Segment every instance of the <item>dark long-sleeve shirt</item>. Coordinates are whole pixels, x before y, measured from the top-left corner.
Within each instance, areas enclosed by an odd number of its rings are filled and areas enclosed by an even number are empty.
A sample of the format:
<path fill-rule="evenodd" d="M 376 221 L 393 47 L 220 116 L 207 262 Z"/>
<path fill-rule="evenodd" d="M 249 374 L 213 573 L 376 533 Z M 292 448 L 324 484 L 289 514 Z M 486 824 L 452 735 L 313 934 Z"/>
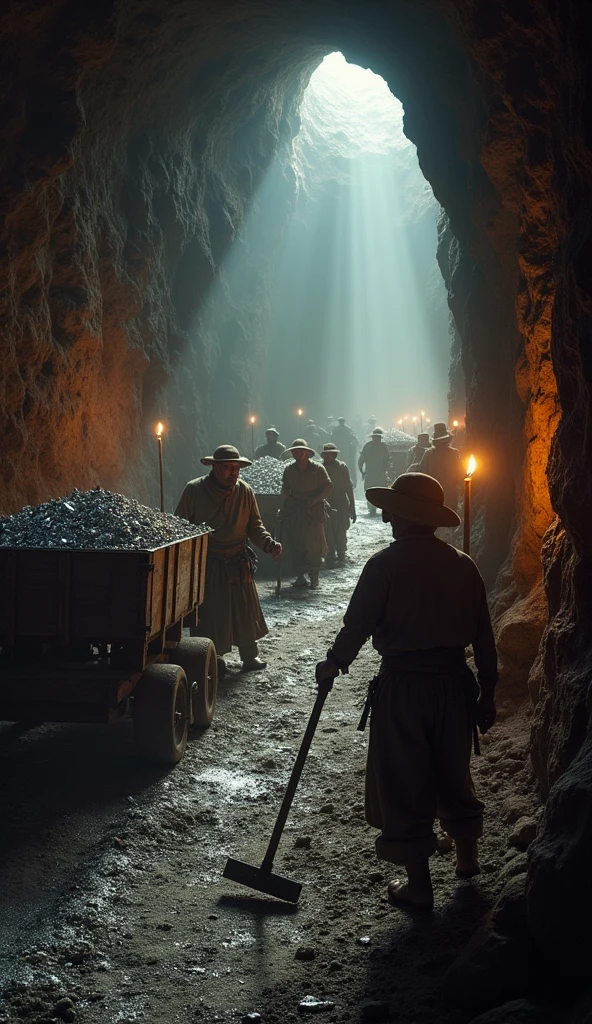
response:
<path fill-rule="evenodd" d="M 472 645 L 479 682 L 491 686 L 497 679 L 497 657 L 484 584 L 476 565 L 469 556 L 432 535 L 403 537 L 375 555 L 366 563 L 344 616 L 344 624 L 333 645 L 332 656 L 342 668 L 354 660 L 366 640 L 371 636 L 374 647 L 382 657 L 403 652 L 439 648 L 465 648 Z"/>

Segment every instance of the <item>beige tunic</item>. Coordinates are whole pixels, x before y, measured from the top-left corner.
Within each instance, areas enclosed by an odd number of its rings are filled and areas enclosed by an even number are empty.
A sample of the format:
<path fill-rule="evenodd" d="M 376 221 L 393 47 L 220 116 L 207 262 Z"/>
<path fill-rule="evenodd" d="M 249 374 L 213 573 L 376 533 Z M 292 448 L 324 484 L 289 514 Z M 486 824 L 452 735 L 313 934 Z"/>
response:
<path fill-rule="evenodd" d="M 341 554 L 345 553 L 347 542 L 347 533 L 350 523 L 350 509 L 355 510 L 355 501 L 348 467 L 345 462 L 337 460 L 325 463 L 325 468 L 331 480 L 333 487 L 329 500 L 332 511 L 326 526 L 326 536 L 329 550 Z"/>
<path fill-rule="evenodd" d="M 246 554 L 247 538 L 266 552 L 273 543 L 273 539 L 263 525 L 252 488 L 240 478 L 232 489 L 226 490 L 218 486 L 212 474 L 189 482 L 186 486 L 174 514 L 197 524 L 205 522 L 215 531 L 209 538 L 204 601 L 200 609 L 198 634 L 213 639 L 218 654 L 226 654 L 234 645 L 245 650 L 252 648 L 253 643 L 268 632 Z"/>
<path fill-rule="evenodd" d="M 300 472 L 295 462 L 287 466 L 283 473 L 282 494 L 286 500 L 282 510 L 282 540 L 286 547 L 286 553 L 298 574 L 308 570 L 318 571 L 327 548 L 324 530 L 324 512 L 323 499 L 331 493 L 332 485 L 326 470 L 323 466 L 309 461 L 305 470 Z M 312 498 L 322 499 L 311 507 L 307 500 Z"/>

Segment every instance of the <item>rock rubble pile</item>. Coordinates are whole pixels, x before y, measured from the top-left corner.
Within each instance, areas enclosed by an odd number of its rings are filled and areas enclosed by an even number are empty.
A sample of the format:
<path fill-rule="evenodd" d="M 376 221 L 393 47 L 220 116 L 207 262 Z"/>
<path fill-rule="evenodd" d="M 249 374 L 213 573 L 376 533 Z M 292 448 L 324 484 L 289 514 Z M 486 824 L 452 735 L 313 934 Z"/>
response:
<path fill-rule="evenodd" d="M 282 462 L 272 457 L 267 456 L 254 461 L 250 467 L 246 467 L 241 473 L 241 478 L 247 482 L 252 487 L 256 494 L 279 494 L 281 490 L 283 473 L 288 461 Z"/>
<path fill-rule="evenodd" d="M 202 534 L 208 530 L 206 524 L 196 526 L 183 519 L 148 507 L 123 495 L 96 488 L 85 493 L 75 489 L 68 496 L 35 506 L 27 506 L 11 516 L 0 519 L 0 547 L 81 549 L 86 550 L 140 550 L 154 548 Z"/>

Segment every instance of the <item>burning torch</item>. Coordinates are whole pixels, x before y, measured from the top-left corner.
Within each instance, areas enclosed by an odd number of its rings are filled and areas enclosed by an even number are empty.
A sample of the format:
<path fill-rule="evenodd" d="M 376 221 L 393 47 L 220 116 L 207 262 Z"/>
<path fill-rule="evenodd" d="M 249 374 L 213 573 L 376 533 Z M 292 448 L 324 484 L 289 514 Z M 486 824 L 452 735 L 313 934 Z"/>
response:
<path fill-rule="evenodd" d="M 464 497 L 463 520 L 463 551 L 470 555 L 471 523 L 471 487 L 472 477 L 477 465 L 474 456 L 471 454 L 467 467 L 467 471 L 464 480 Z"/>
<path fill-rule="evenodd" d="M 253 457 L 255 453 L 254 430 L 254 426 L 256 421 L 256 417 L 252 414 L 249 419 L 251 426 L 251 433 L 252 451 Z"/>
<path fill-rule="evenodd" d="M 163 436 L 165 428 L 163 423 L 159 421 L 156 426 L 155 431 L 158 446 L 159 466 L 160 498 L 160 508 L 161 512 L 165 512 L 164 503 L 164 481 L 163 458 Z"/>

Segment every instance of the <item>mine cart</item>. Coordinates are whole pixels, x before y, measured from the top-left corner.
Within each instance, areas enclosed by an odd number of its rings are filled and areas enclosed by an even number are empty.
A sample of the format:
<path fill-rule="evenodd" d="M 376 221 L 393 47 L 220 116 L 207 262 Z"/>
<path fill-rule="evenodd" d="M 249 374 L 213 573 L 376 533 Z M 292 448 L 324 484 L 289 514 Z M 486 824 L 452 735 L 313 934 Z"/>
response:
<path fill-rule="evenodd" d="M 406 471 L 407 459 L 409 451 L 413 445 L 411 443 L 404 447 L 397 443 L 392 444 L 387 442 L 389 450 L 391 468 L 390 475 L 393 480 L 398 476 Z"/>
<path fill-rule="evenodd" d="M 34 722 L 45 721 L 111 723 L 131 710 L 137 747 L 144 756 L 171 763 L 177 763 L 184 754 L 189 725 L 209 726 L 214 713 L 217 685 L 216 652 L 212 641 L 199 637 L 183 638 L 183 626 L 196 626 L 204 591 L 208 530 L 202 534 L 148 550 L 79 550 L 0 548 L 0 720 Z"/>

